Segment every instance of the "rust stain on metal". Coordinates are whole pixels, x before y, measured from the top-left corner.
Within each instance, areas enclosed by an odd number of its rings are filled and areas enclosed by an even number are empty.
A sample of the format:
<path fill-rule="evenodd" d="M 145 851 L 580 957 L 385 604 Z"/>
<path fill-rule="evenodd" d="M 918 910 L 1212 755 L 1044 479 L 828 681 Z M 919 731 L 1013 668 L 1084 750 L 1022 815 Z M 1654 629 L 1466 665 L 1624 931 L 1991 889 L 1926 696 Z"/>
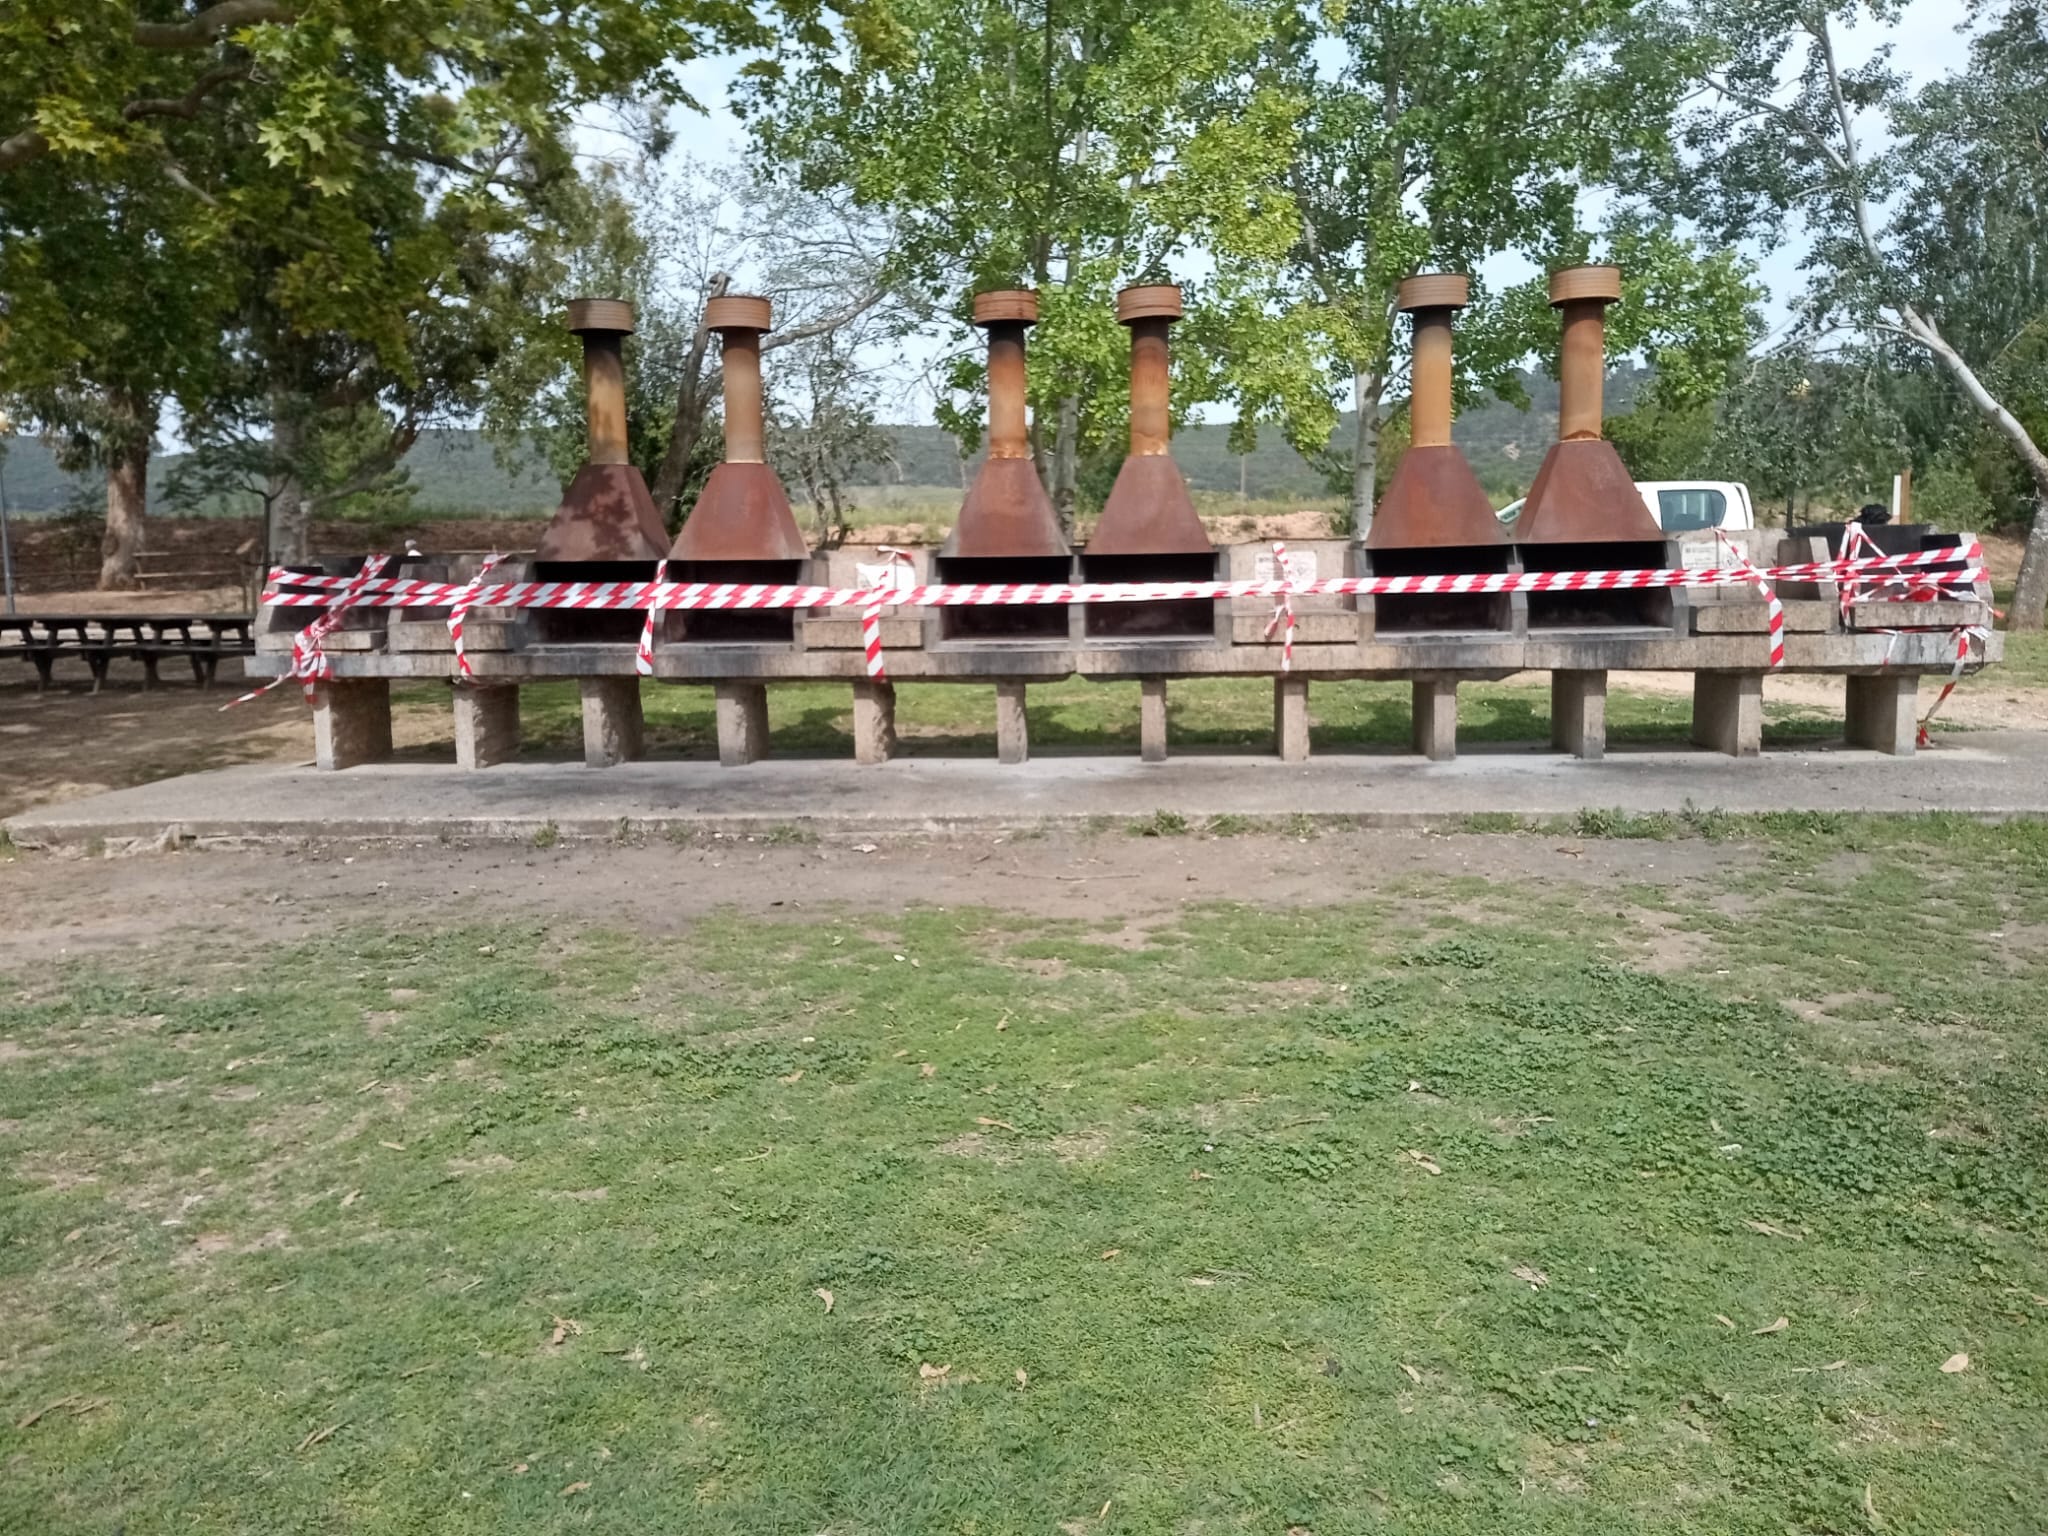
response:
<path fill-rule="evenodd" d="M 669 553 L 671 559 L 686 561 L 756 561 L 803 560 L 809 552 L 779 478 L 765 461 L 764 407 L 760 355 L 760 336 L 773 327 L 770 300 L 754 296 L 730 295 L 711 300 L 706 306 L 705 325 L 720 335 L 724 400 L 725 460 L 713 470 Z"/>
<path fill-rule="evenodd" d="M 668 542 L 665 528 L 638 469 L 628 462 L 622 342 L 634 330 L 631 305 L 618 299 L 583 298 L 569 304 L 568 327 L 583 338 L 588 430 L 587 463 L 578 471 L 536 547 L 535 558 L 543 562 L 627 562 L 659 560 Z"/>
<path fill-rule="evenodd" d="M 1559 440 L 1548 452 L 1527 497 L 1515 531 L 1517 543 L 1581 543 L 1657 541 L 1664 535 L 1644 504 L 1616 450 L 1601 436 L 1604 404 L 1604 308 L 1621 296 L 1621 272 L 1612 266 L 1589 266 L 1556 271 L 1550 281 L 1550 303 L 1561 312 Z"/>
<path fill-rule="evenodd" d="M 1507 542 L 1488 496 L 1452 439 L 1453 373 L 1452 326 L 1454 312 L 1469 303 L 1469 279 L 1461 274 L 1418 274 L 1401 283 L 1397 307 L 1413 316 L 1410 411 L 1411 445 L 1403 455 L 1376 510 L 1366 543 L 1368 549 L 1443 548 L 1484 548 Z"/>
<path fill-rule="evenodd" d="M 991 291 L 974 296 L 973 321 L 988 333 L 989 454 L 963 502 L 960 514 L 943 552 L 947 557 L 965 559 L 1064 558 L 1071 552 L 1031 458 L 1026 419 L 1026 331 L 1039 315 L 1036 294 L 1028 291 Z"/>
<path fill-rule="evenodd" d="M 1117 318 L 1131 332 L 1130 403 L 1130 447 L 1086 551 L 1089 556 L 1166 555 L 1209 555 L 1213 547 L 1170 452 L 1170 402 L 1169 329 L 1183 314 L 1181 290 L 1171 285 L 1143 285 L 1122 289 L 1117 298 Z"/>

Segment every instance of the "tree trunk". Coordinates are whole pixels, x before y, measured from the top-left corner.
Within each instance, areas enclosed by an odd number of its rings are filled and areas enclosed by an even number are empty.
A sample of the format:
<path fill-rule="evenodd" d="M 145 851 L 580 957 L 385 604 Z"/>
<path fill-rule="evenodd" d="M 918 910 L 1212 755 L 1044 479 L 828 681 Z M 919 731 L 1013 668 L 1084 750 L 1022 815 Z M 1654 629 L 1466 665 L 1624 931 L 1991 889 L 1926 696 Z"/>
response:
<path fill-rule="evenodd" d="M 1385 379 L 1377 373 L 1360 372 L 1354 375 L 1354 399 L 1357 419 L 1353 455 L 1352 484 L 1348 510 L 1352 526 L 1353 542 L 1362 546 L 1370 532 L 1375 504 L 1375 485 L 1381 429 L 1379 403 Z"/>
<path fill-rule="evenodd" d="M 1070 540 L 1074 533 L 1078 483 L 1078 398 L 1069 394 L 1060 399 L 1057 416 L 1057 431 L 1053 459 L 1053 479 L 1051 497 L 1061 530 Z"/>
<path fill-rule="evenodd" d="M 291 405 L 280 402 L 274 410 L 272 425 L 272 449 L 276 467 L 271 478 L 270 540 L 273 560 L 282 563 L 304 563 L 310 556 L 310 516 L 298 473 L 302 450 L 302 429 Z"/>
<path fill-rule="evenodd" d="M 137 585 L 136 564 L 144 542 L 149 454 L 153 435 L 141 430 L 143 411 L 132 409 L 134 402 L 122 402 L 121 410 L 136 423 L 138 431 L 119 440 L 108 455 L 106 517 L 101 549 L 102 560 L 97 583 L 99 590 L 131 589 Z"/>
<path fill-rule="evenodd" d="M 2014 630 L 2041 630 L 2044 626 L 2044 612 L 2048 612 L 2048 484 L 2037 486 L 2035 514 L 2026 543 L 2014 596 L 2007 617 L 2008 628 Z"/>

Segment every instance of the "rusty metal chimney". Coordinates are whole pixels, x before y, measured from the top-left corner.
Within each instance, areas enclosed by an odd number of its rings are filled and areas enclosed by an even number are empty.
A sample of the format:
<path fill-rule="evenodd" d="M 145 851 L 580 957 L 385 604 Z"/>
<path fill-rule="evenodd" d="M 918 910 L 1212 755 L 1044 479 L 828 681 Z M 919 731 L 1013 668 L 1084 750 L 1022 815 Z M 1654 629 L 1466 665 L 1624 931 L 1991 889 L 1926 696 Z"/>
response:
<path fill-rule="evenodd" d="M 1397 308 L 1413 316 L 1410 403 L 1410 442 L 1377 509 L 1366 541 L 1367 549 L 1488 548 L 1507 542 L 1490 500 L 1452 438 L 1453 373 L 1452 326 L 1454 313 L 1469 303 L 1469 277 L 1440 273 L 1411 276 L 1398 287 Z"/>
<path fill-rule="evenodd" d="M 629 462 L 622 348 L 623 339 L 634 331 L 631 304 L 617 299 L 585 298 L 570 302 L 568 328 L 583 338 L 583 368 L 587 399 L 587 460 L 572 481 L 534 553 L 537 563 L 659 561 L 667 545 L 666 530 L 639 471 Z"/>
<path fill-rule="evenodd" d="M 725 459 L 710 474 L 668 557 L 687 562 L 802 561 L 810 554 L 780 480 L 765 460 L 764 406 L 760 356 L 760 336 L 772 329 L 772 303 L 765 297 L 730 295 L 709 300 L 705 312 L 705 326 L 720 335 L 724 402 Z"/>
<path fill-rule="evenodd" d="M 1168 332 L 1184 313 L 1180 289 L 1170 284 L 1126 287 L 1117 295 L 1117 318 L 1131 334 L 1130 397 L 1130 447 L 1086 550 L 1087 557 L 1161 555 L 1212 555 L 1212 545 L 1189 496 L 1186 483 L 1170 454 L 1170 388 Z"/>
<path fill-rule="evenodd" d="M 1555 271 L 1550 280 L 1550 304 L 1562 313 L 1559 436 L 1539 470 L 1517 522 L 1514 537 L 1519 544 L 1570 544 L 1660 541 L 1663 536 L 1615 449 L 1602 436 L 1604 379 L 1604 308 L 1621 297 L 1621 271 L 1613 266 L 1586 266 Z"/>
<path fill-rule="evenodd" d="M 1032 291 L 991 291 L 974 296 L 972 321 L 988 333 L 989 454 L 963 503 L 957 523 L 942 552 L 947 557 L 966 560 L 1067 559 L 1071 552 L 1033 463 L 1026 424 L 1027 385 L 1025 332 L 1038 318 L 1038 297 Z"/>

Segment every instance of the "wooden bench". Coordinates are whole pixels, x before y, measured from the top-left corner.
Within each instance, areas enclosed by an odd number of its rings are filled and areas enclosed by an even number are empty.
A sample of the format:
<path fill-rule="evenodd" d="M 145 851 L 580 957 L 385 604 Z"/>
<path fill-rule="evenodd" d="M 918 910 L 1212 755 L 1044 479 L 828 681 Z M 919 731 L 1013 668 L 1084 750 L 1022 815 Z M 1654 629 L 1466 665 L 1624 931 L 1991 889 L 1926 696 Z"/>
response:
<path fill-rule="evenodd" d="M 144 688 L 157 687 L 160 663 L 167 658 L 185 657 L 199 686 L 211 687 L 221 658 L 253 655 L 252 620 L 244 615 L 149 614 L 137 615 L 83 614 L 31 614 L 0 616 L 0 656 L 21 655 L 36 667 L 39 689 L 48 689 L 59 657 L 72 656 L 84 660 L 91 671 L 95 693 L 104 684 L 111 663 L 115 658 L 140 660 L 145 670 Z"/>

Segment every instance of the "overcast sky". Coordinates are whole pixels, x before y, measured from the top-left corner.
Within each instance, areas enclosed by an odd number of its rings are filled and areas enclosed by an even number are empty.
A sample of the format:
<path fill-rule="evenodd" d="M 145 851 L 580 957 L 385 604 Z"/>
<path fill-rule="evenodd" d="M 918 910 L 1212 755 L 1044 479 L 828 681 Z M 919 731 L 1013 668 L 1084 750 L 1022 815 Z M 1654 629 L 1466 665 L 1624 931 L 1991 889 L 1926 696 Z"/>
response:
<path fill-rule="evenodd" d="M 1967 60 L 1967 40 L 1956 31 L 1963 9 L 1961 0 L 1909 0 L 1898 25 L 1888 28 L 1872 22 L 1838 33 L 1838 46 L 1845 66 L 1861 64 L 1885 41 L 1894 42 L 1894 64 L 1917 84 L 1959 70 Z M 708 161 L 739 159 L 745 152 L 745 133 L 726 106 L 726 93 L 737 67 L 731 60 L 703 60 L 686 70 L 687 87 L 707 108 L 705 115 L 676 114 L 677 153 Z M 1765 309 L 1767 323 L 1775 330 L 1788 320 L 1789 300 L 1802 286 L 1798 268 L 1807 243 L 1795 230 L 1793 239 L 1773 253 L 1750 252 L 1759 262 L 1759 277 L 1770 293 Z M 1534 274 L 1535 266 L 1519 256 L 1506 255 L 1487 262 L 1483 274 L 1492 285 L 1510 284 Z M 899 406 L 898 419 L 930 421 L 933 401 L 914 390 Z M 593 149 L 618 149 L 597 137 L 585 141 Z"/>

